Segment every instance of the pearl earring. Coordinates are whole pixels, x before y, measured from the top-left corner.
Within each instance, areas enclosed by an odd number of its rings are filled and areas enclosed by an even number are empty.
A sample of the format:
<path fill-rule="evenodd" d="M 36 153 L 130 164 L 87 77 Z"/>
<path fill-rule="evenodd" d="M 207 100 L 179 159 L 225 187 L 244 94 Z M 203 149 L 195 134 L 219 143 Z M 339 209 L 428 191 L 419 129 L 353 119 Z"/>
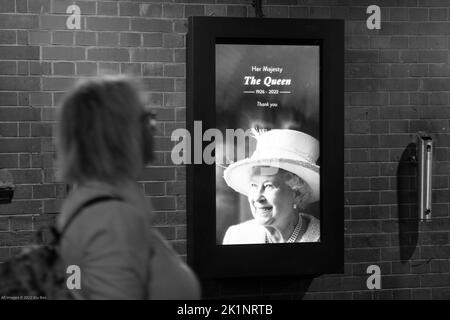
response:
<path fill-rule="evenodd" d="M 294 204 L 293 207 L 295 209 L 297 209 L 297 204 Z"/>

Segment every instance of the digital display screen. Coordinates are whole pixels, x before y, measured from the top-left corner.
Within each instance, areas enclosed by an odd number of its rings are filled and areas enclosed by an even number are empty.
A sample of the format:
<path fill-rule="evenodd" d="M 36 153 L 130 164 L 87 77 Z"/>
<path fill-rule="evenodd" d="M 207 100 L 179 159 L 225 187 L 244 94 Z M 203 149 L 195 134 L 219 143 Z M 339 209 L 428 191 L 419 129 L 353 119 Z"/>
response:
<path fill-rule="evenodd" d="M 302 44 L 257 44 L 215 43 L 216 128 L 220 131 L 222 139 L 215 139 L 216 182 L 216 244 L 223 245 L 296 243 L 320 241 L 320 57 L 320 45 Z"/>

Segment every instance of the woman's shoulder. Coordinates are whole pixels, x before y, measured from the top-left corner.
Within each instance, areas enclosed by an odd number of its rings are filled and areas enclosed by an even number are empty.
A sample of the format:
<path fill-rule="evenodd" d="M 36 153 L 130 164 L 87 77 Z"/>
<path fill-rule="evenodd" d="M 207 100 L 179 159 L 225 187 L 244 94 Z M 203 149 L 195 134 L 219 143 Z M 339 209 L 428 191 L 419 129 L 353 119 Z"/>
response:
<path fill-rule="evenodd" d="M 146 203 L 145 199 L 138 189 L 130 187 L 128 192 L 118 188 L 106 184 L 96 183 L 91 183 L 73 190 L 64 203 L 57 221 L 57 226 L 59 230 L 68 229 L 72 229 L 77 226 L 89 229 L 111 227 L 111 224 L 118 223 L 123 223 L 126 225 L 138 221 L 142 224 L 146 220 L 150 221 L 151 209 Z"/>

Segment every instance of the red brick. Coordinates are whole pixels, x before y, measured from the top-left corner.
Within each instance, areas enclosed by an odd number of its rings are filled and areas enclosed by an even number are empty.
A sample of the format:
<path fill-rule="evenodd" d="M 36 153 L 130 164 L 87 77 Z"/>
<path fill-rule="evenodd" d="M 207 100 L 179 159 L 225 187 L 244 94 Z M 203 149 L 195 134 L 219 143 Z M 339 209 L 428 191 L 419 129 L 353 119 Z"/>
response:
<path fill-rule="evenodd" d="M 416 34 L 421 35 L 448 35 L 450 34 L 450 30 L 449 29 L 450 23 L 448 22 L 442 22 L 438 23 L 432 22 L 425 22 L 423 23 L 419 23 L 418 25 L 418 29 Z"/>
<path fill-rule="evenodd" d="M 185 34 L 187 33 L 187 21 L 183 19 L 184 20 L 178 20 L 174 21 L 173 27 L 173 31 L 176 33 Z"/>
<path fill-rule="evenodd" d="M 184 79 L 175 79 L 175 87 L 174 91 L 177 92 L 185 92 L 186 90 L 186 80 Z"/>
<path fill-rule="evenodd" d="M 184 17 L 195 16 L 204 16 L 205 14 L 205 6 L 203 5 L 192 5 L 189 4 L 185 5 L 185 10 Z M 287 7 L 286 10 L 287 12 Z"/>
<path fill-rule="evenodd" d="M 18 133 L 18 127 L 17 123 L 2 123 L 0 127 L 0 137 L 17 137 Z"/>
<path fill-rule="evenodd" d="M 121 63 L 120 66 L 120 73 L 124 74 L 128 74 L 141 76 L 142 74 L 142 64 L 138 63 Z"/>
<path fill-rule="evenodd" d="M 448 65 L 446 64 L 429 64 L 429 76 L 432 77 L 448 77 L 450 74 L 450 69 Z"/>
<path fill-rule="evenodd" d="M 426 77 L 428 74 L 428 65 L 426 64 L 414 64 L 410 66 L 410 68 L 409 73 L 411 77 Z"/>
<path fill-rule="evenodd" d="M 278 6 L 271 6 L 267 7 L 267 14 L 269 17 L 276 18 L 288 18 L 289 16 L 289 8 L 284 6 L 280 6 L 282 5 Z"/>
<path fill-rule="evenodd" d="M 0 167 L 3 168 L 17 168 L 18 166 L 18 155 L 16 154 L 0 154 Z"/>
<path fill-rule="evenodd" d="M 47 60 L 85 60 L 85 49 L 78 47 L 42 47 L 42 59 Z"/>
<path fill-rule="evenodd" d="M 408 8 L 390 8 L 389 11 L 390 16 L 389 16 L 391 21 L 407 21 L 409 17 L 409 12 Z"/>
<path fill-rule="evenodd" d="M 27 15 L 5 14 L 0 14 L 0 29 L 37 29 L 39 23 L 38 16 L 34 15 Z"/>
<path fill-rule="evenodd" d="M 137 49 L 132 52 L 131 59 L 131 61 L 136 62 L 172 62 L 173 58 L 172 51 L 168 49 Z"/>
<path fill-rule="evenodd" d="M 32 219 L 31 215 L 26 217 L 10 217 L 10 231 L 31 231 L 32 229 Z"/>
<path fill-rule="evenodd" d="M 51 107 L 45 108 L 45 107 L 41 109 L 42 115 L 42 121 L 55 121 L 56 119 L 56 114 L 55 110 L 57 110 L 53 107 Z M 60 102 L 60 100 L 63 95 L 62 93 L 56 94 L 58 93 L 53 93 L 54 97 L 55 105 L 58 105 Z"/>
<path fill-rule="evenodd" d="M 15 11 L 15 0 L 3 0 L 1 5 L 0 8 L 0 12 L 5 13 L 14 13 Z"/>
<path fill-rule="evenodd" d="M 0 75 L 13 75 L 17 74 L 17 63 L 14 61 L 0 61 Z"/>
<path fill-rule="evenodd" d="M 38 123 L 31 123 L 31 137 L 52 137 L 53 135 L 52 123 L 44 123 L 40 122 Z"/>
<path fill-rule="evenodd" d="M 175 180 L 175 173 L 174 168 L 162 168 L 158 167 L 158 168 L 154 167 L 156 168 L 145 168 L 139 180 L 142 181 L 160 181 Z"/>
<path fill-rule="evenodd" d="M 446 21 L 448 17 L 448 13 L 447 10 L 443 10 L 442 8 L 432 9 L 430 7 L 429 12 L 429 20 L 432 21 Z"/>
<path fill-rule="evenodd" d="M 122 16 L 131 16 L 136 17 L 140 15 L 140 5 L 136 3 L 125 2 L 121 2 L 120 4 L 119 2 L 119 15 Z"/>
<path fill-rule="evenodd" d="M 17 68 L 17 74 L 20 75 L 29 75 L 29 62 L 27 61 L 18 61 Z"/>
<path fill-rule="evenodd" d="M 26 214 L 36 214 L 40 213 L 42 209 L 42 205 L 41 201 L 25 200 L 21 200 L 23 201 L 13 201 L 12 203 L 0 206 L 0 215 L 5 215 Z M 0 240 L 0 243 L 6 244 L 4 243 Z"/>
<path fill-rule="evenodd" d="M 30 61 L 30 75 L 47 75 L 51 74 L 51 63 L 49 62 L 44 62 L 38 61 L 40 62 Z"/>
<path fill-rule="evenodd" d="M 76 0 L 75 4 L 80 7 L 80 10 L 83 15 L 95 15 L 96 13 L 96 5 L 95 1 L 82 1 Z M 56 0 L 52 1 L 53 4 L 52 9 L 52 13 L 61 14 L 67 14 L 67 8 L 72 5 L 74 4 L 72 0 Z"/>
<path fill-rule="evenodd" d="M 145 33 L 143 36 L 143 46 L 146 47 L 161 47 L 163 43 L 163 37 L 162 33 Z"/>
<path fill-rule="evenodd" d="M 427 21 L 429 18 L 428 13 L 428 9 L 426 8 L 409 8 L 409 20 L 412 21 Z"/>
<path fill-rule="evenodd" d="M 351 247 L 354 248 L 365 248 L 384 247 L 388 247 L 390 246 L 390 242 L 389 235 L 353 235 L 352 238 L 351 243 Z"/>
<path fill-rule="evenodd" d="M 50 0 L 30 0 L 32 1 L 28 1 L 28 12 L 33 13 L 37 13 L 41 14 L 46 13 L 50 13 Z"/>
<path fill-rule="evenodd" d="M 72 78 L 46 78 L 42 79 L 42 89 L 45 91 L 65 91 L 70 88 L 72 87 L 75 82 L 76 79 Z"/>
<path fill-rule="evenodd" d="M 148 96 L 148 105 L 152 107 L 162 107 L 163 101 L 163 94 L 161 93 L 150 93 Z"/>
<path fill-rule="evenodd" d="M 187 180 L 186 179 L 186 167 L 184 166 L 180 167 L 177 167 L 176 170 L 176 180 L 183 181 Z"/>
<path fill-rule="evenodd" d="M 309 16 L 309 12 L 308 8 L 304 7 L 297 7 L 291 6 L 293 7 L 289 7 L 289 17 L 292 18 L 306 18 Z"/>
<path fill-rule="evenodd" d="M 51 226 L 55 225 L 55 215 L 47 214 L 43 214 L 39 215 L 33 216 L 33 230 L 36 230 L 47 229 Z"/>
<path fill-rule="evenodd" d="M 427 37 L 420 36 L 416 37 L 412 36 L 414 37 L 409 37 L 409 48 L 412 49 L 426 49 L 428 46 L 427 41 Z"/>
<path fill-rule="evenodd" d="M 227 8 L 227 16 L 230 17 L 246 17 L 247 15 L 247 9 L 245 6 L 237 5 L 228 5 Z"/>
<path fill-rule="evenodd" d="M 106 17 L 86 17 L 87 25 L 87 29 L 93 31 L 128 31 L 129 29 L 130 22 L 129 18 Z M 148 31 L 146 30 L 137 30 L 140 31 Z"/>
<path fill-rule="evenodd" d="M 145 195 L 150 196 L 162 196 L 166 194 L 165 190 L 166 190 L 164 182 L 153 182 L 149 183 L 145 183 L 144 186 Z"/>
<path fill-rule="evenodd" d="M 154 140 L 154 150 L 157 151 L 171 151 L 174 145 L 174 143 L 167 137 L 155 137 Z"/>
<path fill-rule="evenodd" d="M 91 62 L 77 62 L 76 65 L 76 74 L 79 75 L 85 76 L 92 75 L 97 75 L 97 63 Z"/>
<path fill-rule="evenodd" d="M 28 245 L 35 242 L 36 236 L 35 232 L 25 231 L 21 231 L 17 232 L 10 232 L 0 233 L 0 243 L 1 243 L 7 246 L 15 246 L 15 247 L 19 246 Z M 12 255 L 15 253 L 11 253 Z"/>
<path fill-rule="evenodd" d="M 9 218 L 7 217 L 0 217 L 0 231 L 9 231 Z"/>
<path fill-rule="evenodd" d="M 0 50 L 0 59 L 5 60 L 39 60 L 40 58 L 39 47 L 35 46 L 10 46 L 6 47 L 2 47 L 2 50 Z"/>
<path fill-rule="evenodd" d="M 167 107 L 185 107 L 186 105 L 185 94 L 181 93 L 165 93 L 164 96 L 164 106 Z"/>
<path fill-rule="evenodd" d="M 175 235 L 176 230 L 175 227 L 168 227 L 164 226 L 166 227 L 155 227 L 155 229 L 161 233 L 164 237 L 164 238 L 168 240 L 172 240 L 176 239 L 176 233 Z"/>
<path fill-rule="evenodd" d="M 98 33 L 98 45 L 101 46 L 107 46 L 111 47 L 118 46 L 119 42 L 119 34 L 115 32 L 102 32 Z"/>
<path fill-rule="evenodd" d="M 136 18 L 131 20 L 131 30 L 133 31 L 152 32 L 171 32 L 172 30 L 172 22 L 168 20 L 154 19 Z"/>
<path fill-rule="evenodd" d="M 175 120 L 178 121 L 186 121 L 186 108 L 175 108 Z"/>
<path fill-rule="evenodd" d="M 30 123 L 26 123 L 21 122 L 23 123 L 19 123 L 19 136 L 22 137 L 30 137 Z"/>
<path fill-rule="evenodd" d="M 14 195 L 14 199 L 18 200 L 21 199 L 31 199 L 32 197 L 32 186 L 30 185 L 16 185 L 15 188 Z"/>
<path fill-rule="evenodd" d="M 349 164 L 345 164 L 345 176 L 348 177 L 362 177 L 377 176 L 379 173 L 379 166 L 378 164 L 368 163 L 347 163 Z"/>
<path fill-rule="evenodd" d="M 28 7 L 27 0 L 16 0 L 16 12 L 19 13 L 28 13 Z"/>
<path fill-rule="evenodd" d="M 43 183 L 53 183 L 57 182 L 56 171 L 55 169 L 44 169 L 43 172 L 44 172 L 44 176 Z"/>
<path fill-rule="evenodd" d="M 137 47 L 141 46 L 141 34 L 139 33 L 121 33 L 120 36 L 120 40 L 119 42 L 120 46 L 127 47 Z"/>
<path fill-rule="evenodd" d="M 117 16 L 118 14 L 118 3 L 114 1 L 109 1 L 111 2 L 97 2 L 97 15 L 100 16 L 104 15 L 109 16 Z"/>
<path fill-rule="evenodd" d="M 140 10 L 139 15 L 143 17 L 162 17 L 163 7 L 163 5 L 159 3 L 152 4 L 148 3 L 145 4 L 141 4 L 140 6 Z"/>
<path fill-rule="evenodd" d="M 156 211 L 173 210 L 175 209 L 175 197 L 169 197 L 165 196 L 161 197 L 156 197 L 154 196 L 150 198 L 153 206 Z"/>
<path fill-rule="evenodd" d="M 40 183 L 42 179 L 41 174 L 41 170 L 37 169 L 11 169 L 10 172 L 12 176 L 13 180 L 15 184 L 32 183 Z"/>
<path fill-rule="evenodd" d="M 52 33 L 52 44 L 59 45 L 63 45 L 72 46 L 74 43 L 74 32 L 70 31 L 56 31 Z"/>
<path fill-rule="evenodd" d="M 186 210 L 186 196 L 181 195 L 176 197 L 176 209 L 179 210 Z"/>
<path fill-rule="evenodd" d="M 0 77 L 0 90 L 7 91 L 11 90 L 18 91 L 39 90 L 39 86 L 40 86 L 38 77 Z"/>
<path fill-rule="evenodd" d="M 428 48 L 431 49 L 446 49 L 447 47 L 447 37 L 429 37 L 428 40 Z"/>
<path fill-rule="evenodd" d="M 15 44 L 17 43 L 16 38 L 16 31 L 14 30 L 0 30 L 0 43 L 3 44 Z"/>
<path fill-rule="evenodd" d="M 168 18 L 181 18 L 183 17 L 184 7 L 183 5 L 177 4 L 172 4 L 164 3 L 163 6 L 163 17 Z"/>
<path fill-rule="evenodd" d="M 63 30 L 67 28 L 67 15 L 41 15 L 40 18 L 40 30 L 52 30 L 50 31 L 57 30 Z"/>
<path fill-rule="evenodd" d="M 174 110 L 175 109 L 167 108 L 153 108 L 153 109 L 157 114 L 157 120 L 160 121 L 173 121 L 175 117 Z"/>
<path fill-rule="evenodd" d="M 174 62 L 178 63 L 182 62 L 186 62 L 186 50 L 184 49 L 174 49 Z"/>
<path fill-rule="evenodd" d="M 167 215 L 167 224 L 170 225 L 186 225 L 186 216 L 185 212 L 181 211 L 174 211 L 172 212 L 168 212 Z"/>
<path fill-rule="evenodd" d="M 446 63 L 448 60 L 448 51 L 446 50 L 426 50 L 422 51 L 419 51 L 419 62 L 426 63 L 424 62 L 433 63 Z"/>
<path fill-rule="evenodd" d="M 375 262 L 380 261 L 380 249 L 368 248 L 370 249 L 361 249 L 357 248 L 359 249 L 346 249 L 345 252 L 345 260 L 348 262 Z M 365 285 L 365 281 L 364 280 L 363 285 Z"/>
<path fill-rule="evenodd" d="M 88 52 L 88 60 L 101 61 L 128 61 L 130 60 L 129 53 L 127 49 L 109 48 L 89 48 L 87 54 Z"/>
<path fill-rule="evenodd" d="M 54 75 L 74 75 L 75 73 L 75 64 L 72 62 L 58 62 L 53 64 Z"/>
<path fill-rule="evenodd" d="M 56 192 L 55 185 L 51 184 L 49 185 L 45 184 L 43 185 L 34 185 L 33 188 L 33 199 L 42 199 L 55 198 L 56 195 L 55 190 Z"/>
<path fill-rule="evenodd" d="M 182 48 L 185 46 L 184 41 L 184 36 L 179 34 L 171 33 L 169 34 L 164 34 L 163 39 L 163 47 L 166 48 Z"/>

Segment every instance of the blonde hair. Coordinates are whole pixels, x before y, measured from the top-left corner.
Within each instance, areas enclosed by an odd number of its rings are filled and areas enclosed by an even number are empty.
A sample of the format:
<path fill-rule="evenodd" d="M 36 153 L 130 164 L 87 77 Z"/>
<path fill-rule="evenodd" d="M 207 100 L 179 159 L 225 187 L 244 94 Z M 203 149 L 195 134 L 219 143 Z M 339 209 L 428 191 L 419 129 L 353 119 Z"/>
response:
<path fill-rule="evenodd" d="M 82 81 L 72 90 L 68 94 L 63 101 L 59 116 L 59 121 L 57 129 L 57 146 L 60 175 L 65 182 L 72 183 L 79 183 L 93 179 L 110 183 L 114 183 L 127 179 L 136 179 L 140 173 L 144 164 L 149 160 L 150 156 L 146 155 L 145 148 L 152 148 L 151 141 L 146 135 L 145 124 L 140 120 L 145 108 L 140 96 L 138 84 L 132 79 L 122 76 L 104 76 L 97 78 Z"/>

